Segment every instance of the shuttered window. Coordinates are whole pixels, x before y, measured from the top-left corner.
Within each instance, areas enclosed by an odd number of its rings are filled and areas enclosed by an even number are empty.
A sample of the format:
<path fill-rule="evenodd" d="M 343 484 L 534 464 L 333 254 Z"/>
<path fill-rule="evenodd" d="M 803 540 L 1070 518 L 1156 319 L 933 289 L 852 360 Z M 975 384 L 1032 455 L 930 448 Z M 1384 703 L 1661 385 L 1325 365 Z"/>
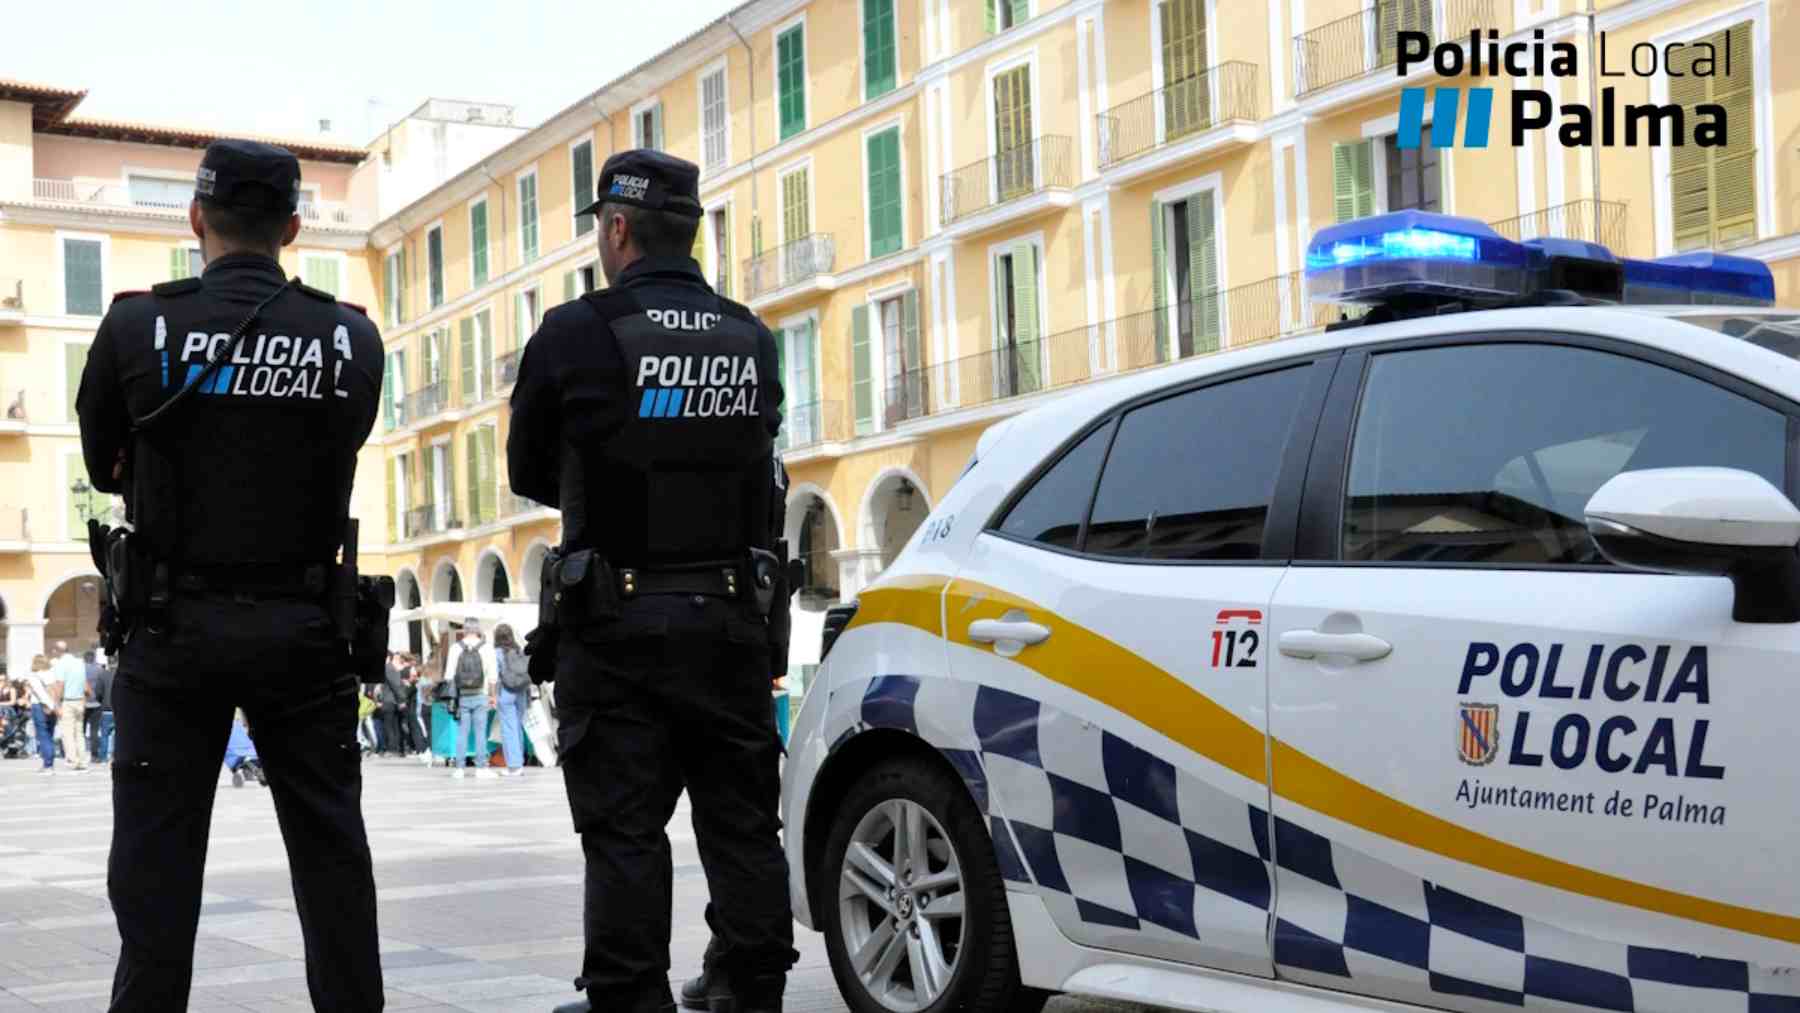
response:
<path fill-rule="evenodd" d="M 874 433 L 875 417 L 872 362 L 871 357 L 870 308 L 866 303 L 853 307 L 852 334 L 852 360 L 853 368 L 852 387 L 855 433 L 859 436 Z"/>
<path fill-rule="evenodd" d="M 1398 54 L 1399 36 L 1400 32 L 1418 32 L 1430 36 L 1432 32 L 1432 0 L 1376 0 L 1376 41 L 1380 67 L 1395 63 Z"/>
<path fill-rule="evenodd" d="M 899 251 L 903 244 L 899 138 L 899 127 L 894 127 L 868 137 L 866 154 L 869 227 L 869 258 L 873 258 Z"/>
<path fill-rule="evenodd" d="M 702 123 L 702 151 L 704 168 L 708 173 L 722 170 L 727 164 L 729 156 L 726 136 L 727 114 L 725 69 L 721 68 L 704 77 L 701 83 Z"/>
<path fill-rule="evenodd" d="M 340 260 L 336 256 L 315 254 L 301 254 L 301 272 L 303 281 L 310 286 L 337 296 L 342 294 L 342 273 Z"/>
<path fill-rule="evenodd" d="M 88 356 L 90 345 L 86 342 L 69 342 L 64 345 L 65 369 L 65 419 L 72 423 L 77 421 L 76 400 L 80 382 Z"/>
<path fill-rule="evenodd" d="M 434 309 L 444 303 L 445 295 L 443 229 L 439 227 L 428 231 L 426 240 L 427 254 L 427 277 L 429 306 Z"/>
<path fill-rule="evenodd" d="M 1164 87 L 1163 107 L 1165 140 L 1173 140 L 1210 126 L 1211 118 L 1209 79 L 1206 75 L 1207 31 L 1204 0 L 1164 0 L 1159 9 L 1162 49 L 1161 56 Z"/>
<path fill-rule="evenodd" d="M 662 104 L 658 102 L 637 112 L 633 118 L 634 146 L 661 150 L 663 144 L 663 123 Z"/>
<path fill-rule="evenodd" d="M 922 359 L 917 290 L 910 290 L 883 304 L 885 401 L 885 425 L 892 426 L 923 414 L 925 382 Z"/>
<path fill-rule="evenodd" d="M 1703 148 L 1693 143 L 1670 147 L 1670 193 L 1674 243 L 1677 250 L 1727 247 L 1757 239 L 1754 52 L 1751 40 L 1751 22 L 1745 21 L 1704 37 L 1670 55 L 1669 102 L 1680 105 L 1690 134 L 1699 118 L 1695 107 L 1712 102 L 1723 108 L 1728 144 Z M 1694 76 L 1693 63 L 1706 54 L 1705 43 L 1717 57 L 1716 76 Z M 1731 75 L 1724 76 L 1726 44 L 1730 45 Z"/>
<path fill-rule="evenodd" d="M 539 236 L 537 178 L 534 173 L 520 177 L 518 181 L 521 251 L 522 261 L 529 262 L 537 258 L 539 251 Z"/>
<path fill-rule="evenodd" d="M 1034 151 L 1031 144 L 1032 106 L 1030 66 L 1019 66 L 998 74 L 993 80 L 997 200 L 1005 201 L 1034 190 Z"/>
<path fill-rule="evenodd" d="M 785 140 L 804 130 L 806 125 L 804 25 L 796 25 L 780 35 L 777 40 L 777 50 L 779 121 L 779 139 Z"/>
<path fill-rule="evenodd" d="M 578 209 L 588 206 L 595 198 L 594 162 L 593 143 L 588 140 L 583 140 L 571 149 L 571 167 L 573 198 L 573 207 Z M 575 218 L 574 230 L 576 236 L 587 235 L 595 226 L 594 216 L 577 214 Z"/>
<path fill-rule="evenodd" d="M 405 284 L 404 249 L 398 249 L 385 257 L 383 294 L 386 302 L 386 319 L 389 327 L 398 327 L 404 320 Z"/>
<path fill-rule="evenodd" d="M 200 250 L 194 247 L 178 246 L 170 249 L 170 265 L 169 280 L 177 280 L 200 276 L 204 269 L 204 261 Z M 303 278 L 307 284 L 317 287 L 310 278 Z"/>
<path fill-rule="evenodd" d="M 896 83 L 897 50 L 895 36 L 894 0 L 863 0 L 863 31 L 865 100 L 871 100 L 892 90 Z"/>
<path fill-rule="evenodd" d="M 489 275 L 488 255 L 489 249 L 487 201 L 483 199 L 470 205 L 471 265 L 473 286 L 478 287 L 486 283 Z"/>
<path fill-rule="evenodd" d="M 799 169 L 782 176 L 783 244 L 792 243 L 804 237 L 810 230 L 809 189 L 809 173 L 807 169 Z"/>
<path fill-rule="evenodd" d="M 1009 29 L 1029 19 L 1029 7 L 1028 0 L 985 0 L 985 28 L 988 34 L 992 34 Z"/>
<path fill-rule="evenodd" d="M 1191 328 L 1178 352 L 1182 356 L 1218 349 L 1220 339 L 1222 312 L 1219 300 L 1218 264 L 1214 200 L 1209 190 L 1186 201 L 1186 258 L 1188 269 L 1188 286 L 1192 303 Z"/>
<path fill-rule="evenodd" d="M 460 320 L 458 328 L 459 387 L 461 401 L 465 406 L 480 400 L 480 391 L 478 381 L 475 334 L 473 317 Z"/>
<path fill-rule="evenodd" d="M 712 229 L 715 257 L 714 287 L 719 295 L 730 298 L 731 292 L 731 247 L 728 208 L 719 208 L 709 212 L 707 218 L 708 227 Z"/>
<path fill-rule="evenodd" d="M 785 328 L 777 338 L 778 370 L 782 375 L 787 408 L 783 436 L 788 446 L 802 446 L 820 440 L 819 379 L 816 360 L 816 327 L 810 319 L 799 324 Z"/>
<path fill-rule="evenodd" d="M 1040 297 L 1038 251 L 1034 243 L 1019 243 L 997 257 L 995 272 L 1000 288 L 996 295 L 996 318 L 995 351 L 992 364 L 995 396 L 1006 397 L 1038 390 L 1042 387 L 1039 312 Z"/>
<path fill-rule="evenodd" d="M 64 310 L 67 315 L 100 316 L 104 310 L 104 292 L 102 244 L 99 240 L 69 239 L 62 240 L 65 305 Z"/>
<path fill-rule="evenodd" d="M 467 525 L 474 526 L 490 523 L 497 517 L 497 488 L 495 427 L 488 425 L 478 427 L 467 434 L 464 441 L 467 484 L 465 499 Z"/>
<path fill-rule="evenodd" d="M 387 364 L 384 374 L 384 387 L 386 394 L 384 401 L 384 416 L 388 430 L 407 424 L 404 414 L 404 403 L 408 388 L 406 372 L 406 358 L 404 350 L 397 350 L 387 354 Z"/>
<path fill-rule="evenodd" d="M 1363 141 L 1335 144 L 1333 148 L 1333 179 L 1335 220 L 1339 223 L 1373 214 L 1375 210 L 1375 191 L 1372 141 Z"/>

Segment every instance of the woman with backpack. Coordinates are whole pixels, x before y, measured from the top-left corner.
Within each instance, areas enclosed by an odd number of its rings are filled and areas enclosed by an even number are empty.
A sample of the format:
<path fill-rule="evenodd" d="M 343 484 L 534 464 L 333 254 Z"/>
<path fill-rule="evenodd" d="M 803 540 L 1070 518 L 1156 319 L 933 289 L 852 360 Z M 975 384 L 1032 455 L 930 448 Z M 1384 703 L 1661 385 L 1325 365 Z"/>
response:
<path fill-rule="evenodd" d="M 523 728 L 530 697 L 531 684 L 527 659 L 517 644 L 511 626 L 501 623 L 495 628 L 494 639 L 495 665 L 499 678 L 498 706 L 503 751 L 506 767 L 499 775 L 508 777 L 522 776 L 525 759 Z"/>
<path fill-rule="evenodd" d="M 479 620 L 471 617 L 464 621 L 460 636 L 450 648 L 446 659 L 445 680 L 453 683 L 456 695 L 458 718 L 452 755 L 452 778 L 465 778 L 463 756 L 472 747 L 476 778 L 490 778 L 496 776 L 488 767 L 488 716 L 495 703 L 498 689 L 494 651 L 482 638 Z"/>

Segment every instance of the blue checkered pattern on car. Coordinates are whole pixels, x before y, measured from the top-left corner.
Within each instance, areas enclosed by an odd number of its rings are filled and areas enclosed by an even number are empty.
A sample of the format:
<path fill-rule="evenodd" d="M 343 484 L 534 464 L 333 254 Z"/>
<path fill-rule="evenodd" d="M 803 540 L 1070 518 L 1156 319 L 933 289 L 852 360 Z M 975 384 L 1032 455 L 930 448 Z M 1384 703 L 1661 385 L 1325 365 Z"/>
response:
<path fill-rule="evenodd" d="M 833 749 L 871 727 L 907 731 L 935 746 L 956 769 L 989 823 L 1000 871 L 1008 883 L 1068 897 L 1082 922 L 1111 929 L 1199 941 L 1203 933 L 1264 934 L 1272 904 L 1271 856 L 1280 869 L 1280 916 L 1273 925 L 1274 961 L 1281 975 L 1313 984 L 1455 1009 L 1569 1008 L 1647 1013 L 1800 1013 L 1800 972 L 1582 937 L 1445 888 L 1277 817 L 1271 849 L 1269 815 L 1115 734 L 1007 690 L 944 679 L 889 674 L 833 692 L 825 724 Z"/>

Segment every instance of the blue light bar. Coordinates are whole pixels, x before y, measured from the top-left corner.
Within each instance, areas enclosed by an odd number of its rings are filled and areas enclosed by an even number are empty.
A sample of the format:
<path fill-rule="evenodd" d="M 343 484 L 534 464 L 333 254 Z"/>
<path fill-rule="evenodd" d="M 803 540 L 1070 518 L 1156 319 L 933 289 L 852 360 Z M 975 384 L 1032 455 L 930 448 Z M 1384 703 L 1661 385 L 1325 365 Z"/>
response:
<path fill-rule="evenodd" d="M 1770 269 L 1761 261 L 1707 251 L 1698 251 L 1649 260 L 1623 259 L 1626 304 L 1721 305 L 1772 306 L 1775 301 L 1774 281 Z"/>
<path fill-rule="evenodd" d="M 1402 298 L 1495 303 L 1523 293 L 1529 252 L 1476 220 L 1413 210 L 1408 210 L 1347 222 L 1321 230 L 1306 251 L 1306 273 L 1309 296 L 1314 300 L 1337 303 L 1380 303 Z"/>

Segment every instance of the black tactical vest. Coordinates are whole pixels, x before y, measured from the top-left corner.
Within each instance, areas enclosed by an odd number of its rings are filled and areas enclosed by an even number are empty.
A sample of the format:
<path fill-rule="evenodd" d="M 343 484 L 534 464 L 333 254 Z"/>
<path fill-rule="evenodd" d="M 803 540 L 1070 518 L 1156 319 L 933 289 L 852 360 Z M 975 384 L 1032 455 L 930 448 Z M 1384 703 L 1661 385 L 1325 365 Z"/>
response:
<path fill-rule="evenodd" d="M 561 485 L 565 546 L 597 549 L 616 565 L 649 567 L 690 562 L 741 559 L 750 547 L 769 548 L 774 446 L 761 414 L 764 385 L 776 382 L 758 359 L 758 327 L 748 311 L 716 297 L 684 302 L 711 302 L 712 309 L 646 307 L 642 290 L 618 287 L 582 297 L 599 312 L 619 350 L 626 390 L 617 419 L 593 431 L 599 434 L 590 446 L 564 446 Z"/>

